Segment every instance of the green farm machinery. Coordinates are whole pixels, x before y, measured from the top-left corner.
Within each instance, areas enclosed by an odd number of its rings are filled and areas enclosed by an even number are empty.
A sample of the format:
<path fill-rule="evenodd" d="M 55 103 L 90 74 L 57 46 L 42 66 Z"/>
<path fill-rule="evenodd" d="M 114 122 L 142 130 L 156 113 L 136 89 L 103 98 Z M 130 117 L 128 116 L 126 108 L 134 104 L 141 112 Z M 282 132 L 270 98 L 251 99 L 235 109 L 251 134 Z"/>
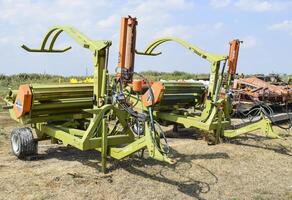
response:
<path fill-rule="evenodd" d="M 102 171 L 106 171 L 106 157 L 110 156 L 116 159 L 121 159 L 145 148 L 149 150 L 149 156 L 157 160 L 169 163 L 174 163 L 168 156 L 163 144 L 160 141 L 160 129 L 150 120 L 152 113 L 144 111 L 140 113 L 134 110 L 127 102 L 123 91 L 118 89 L 117 84 L 110 84 L 107 66 L 108 53 L 111 41 L 98 41 L 90 39 L 72 27 L 57 26 L 49 30 L 44 39 L 40 49 L 32 49 L 24 45 L 23 48 L 30 52 L 53 53 L 59 53 L 67 51 L 71 48 L 61 49 L 54 49 L 54 44 L 58 37 L 62 32 L 66 33 L 83 47 L 88 49 L 93 53 L 94 71 L 94 84 L 50 85 L 21 85 L 17 91 L 11 90 L 5 98 L 6 106 L 9 110 L 11 117 L 15 120 L 25 125 L 31 125 L 35 130 L 37 138 L 33 139 L 32 133 L 31 129 L 27 128 L 13 129 L 11 137 L 11 141 L 13 153 L 20 158 L 24 158 L 29 155 L 36 154 L 36 149 L 37 141 L 51 139 L 52 142 L 60 142 L 64 145 L 69 145 L 77 148 L 83 150 L 95 149 L 101 152 L 102 162 Z M 133 130 L 132 122 L 134 118 L 144 122 L 145 130 L 143 135 L 136 136 Z M 129 24 L 131 29 L 136 27 Z M 133 21 L 136 19 L 128 19 Z"/>
<path fill-rule="evenodd" d="M 154 105 L 153 114 L 156 120 L 163 124 L 170 124 L 182 126 L 186 128 L 196 128 L 203 131 L 208 134 L 211 143 L 219 143 L 222 138 L 232 138 L 242 134 L 248 133 L 253 131 L 260 130 L 267 136 L 273 138 L 279 138 L 279 136 L 273 131 L 271 119 L 262 113 L 260 118 L 256 121 L 235 129 L 231 129 L 232 97 L 231 85 L 235 75 L 239 51 L 239 48 L 241 41 L 237 40 L 230 41 L 230 49 L 229 56 L 217 54 L 211 54 L 178 38 L 168 37 L 155 40 L 146 48 L 144 52 L 138 52 L 139 55 L 146 55 L 157 56 L 162 53 L 152 53 L 156 48 L 162 44 L 168 42 L 175 42 L 185 48 L 202 58 L 208 61 L 211 65 L 209 83 L 207 89 L 203 90 L 203 84 L 198 83 L 180 82 L 176 82 L 176 85 L 172 85 L 172 91 L 173 99 L 165 105 L 163 105 L 164 96 L 168 96 L 167 83 L 164 83 L 165 87 L 165 92 L 161 92 L 162 106 L 159 102 Z M 181 90 L 178 85 L 189 86 L 191 87 L 185 90 Z M 188 101 L 190 96 L 192 96 L 194 100 Z M 228 62 L 228 68 L 226 71 L 225 69 Z M 180 102 L 184 102 L 183 107 Z"/>
<path fill-rule="evenodd" d="M 12 151 L 17 157 L 22 158 L 36 153 L 38 141 L 50 139 L 52 143 L 61 143 L 65 146 L 69 145 L 82 150 L 88 150 L 93 149 L 101 152 L 102 171 L 106 171 L 106 162 L 107 156 L 117 159 L 122 159 L 135 153 L 147 149 L 151 158 L 168 163 L 175 163 L 169 158 L 167 144 L 161 143 L 160 137 L 165 136 L 159 124 L 178 124 L 187 128 L 194 127 L 205 131 L 214 137 L 213 142 L 218 143 L 222 137 L 234 137 L 240 134 L 261 129 L 269 136 L 278 137 L 273 133 L 271 122 L 264 116 L 257 122 L 235 130 L 226 130 L 230 123 L 231 104 L 232 98 L 229 92 L 232 79 L 235 73 L 238 54 L 239 40 L 232 41 L 229 56 L 208 53 L 186 42 L 176 38 L 165 38 L 157 40 L 150 44 L 144 52 L 138 52 L 135 47 L 137 18 L 123 17 L 121 23 L 118 73 L 111 79 L 108 70 L 108 58 L 111 41 L 97 40 L 92 40 L 72 27 L 57 26 L 50 29 L 46 35 L 39 49 L 31 49 L 23 44 L 22 48 L 29 52 L 50 53 L 62 53 L 68 51 L 71 47 L 60 49 L 54 49 L 55 43 L 61 33 L 66 33 L 81 46 L 91 51 L 93 55 L 94 76 L 92 84 L 67 84 L 45 85 L 29 84 L 20 86 L 18 90 L 11 90 L 5 98 L 6 106 L 14 120 L 25 125 L 30 125 L 35 131 L 37 138 L 34 138 L 30 128 L 13 129 L 11 136 Z M 207 89 L 202 83 L 176 82 L 150 82 L 141 78 L 137 80 L 132 77 L 141 75 L 134 72 L 134 65 L 135 55 L 145 55 L 156 56 L 161 53 L 152 53 L 160 44 L 170 41 L 176 42 L 211 63 L 210 79 Z M 227 76 L 225 77 L 225 66 L 227 61 L 229 66 Z"/>

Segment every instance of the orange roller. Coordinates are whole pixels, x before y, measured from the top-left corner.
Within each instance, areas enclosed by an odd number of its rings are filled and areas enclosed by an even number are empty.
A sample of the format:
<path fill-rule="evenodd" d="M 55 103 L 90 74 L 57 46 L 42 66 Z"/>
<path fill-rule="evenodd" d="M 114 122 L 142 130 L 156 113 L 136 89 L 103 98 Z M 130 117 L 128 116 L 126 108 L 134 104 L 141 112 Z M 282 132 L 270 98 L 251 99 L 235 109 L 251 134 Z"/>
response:
<path fill-rule="evenodd" d="M 17 118 L 19 118 L 29 112 L 30 112 L 32 101 L 32 92 L 29 85 L 20 85 L 16 99 L 14 103 L 13 109 Z"/>

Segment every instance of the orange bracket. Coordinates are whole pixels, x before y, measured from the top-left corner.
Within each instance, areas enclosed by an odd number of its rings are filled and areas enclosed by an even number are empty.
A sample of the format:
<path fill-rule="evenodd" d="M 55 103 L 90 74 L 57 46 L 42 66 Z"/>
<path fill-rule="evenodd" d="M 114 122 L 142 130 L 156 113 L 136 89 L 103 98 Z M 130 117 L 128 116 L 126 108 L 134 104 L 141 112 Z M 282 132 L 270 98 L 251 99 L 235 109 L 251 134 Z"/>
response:
<path fill-rule="evenodd" d="M 32 100 L 32 92 L 29 85 L 25 84 L 27 85 L 20 85 L 17 96 L 15 102 L 13 106 L 13 109 L 17 118 L 19 118 L 29 112 L 30 112 L 31 108 Z"/>
<path fill-rule="evenodd" d="M 154 82 L 151 87 L 147 91 L 143 96 L 142 94 L 142 102 L 145 107 L 148 107 L 154 105 L 160 101 L 161 99 L 161 97 L 165 89 L 163 83 L 159 82 Z M 151 91 L 152 89 L 152 93 L 151 95 Z M 153 97 L 153 99 L 151 98 Z M 153 93 L 153 96 L 152 95 Z"/>

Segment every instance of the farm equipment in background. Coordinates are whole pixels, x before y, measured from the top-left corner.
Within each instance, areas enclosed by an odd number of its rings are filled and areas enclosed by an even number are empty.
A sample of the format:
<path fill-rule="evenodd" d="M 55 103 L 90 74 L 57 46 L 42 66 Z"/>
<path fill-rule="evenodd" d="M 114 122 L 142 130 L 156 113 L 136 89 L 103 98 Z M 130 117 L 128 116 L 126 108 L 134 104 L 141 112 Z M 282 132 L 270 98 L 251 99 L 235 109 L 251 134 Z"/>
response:
<path fill-rule="evenodd" d="M 241 78 L 234 80 L 233 90 L 234 92 L 234 99 L 233 104 L 238 112 L 244 112 L 248 111 L 255 106 L 262 103 L 268 104 L 270 106 L 280 109 L 278 108 L 282 107 L 282 111 L 285 109 L 291 110 L 292 102 L 292 86 L 286 85 L 282 82 L 272 79 L 270 83 L 263 80 L 257 77 L 254 76 L 246 78 Z"/>

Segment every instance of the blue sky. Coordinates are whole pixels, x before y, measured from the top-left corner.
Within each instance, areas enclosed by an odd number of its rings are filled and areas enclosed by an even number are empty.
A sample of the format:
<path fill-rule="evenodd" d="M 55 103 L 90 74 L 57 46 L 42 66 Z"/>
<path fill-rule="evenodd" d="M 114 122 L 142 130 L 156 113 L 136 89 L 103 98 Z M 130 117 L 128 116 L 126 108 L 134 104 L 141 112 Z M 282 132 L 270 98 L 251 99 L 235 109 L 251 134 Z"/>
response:
<path fill-rule="evenodd" d="M 70 45 L 74 48 L 63 54 L 51 54 L 27 53 L 19 47 L 23 44 L 33 47 L 38 47 L 41 40 L 49 27 L 56 25 L 67 25 L 75 27 L 92 39 L 105 39 L 114 41 L 110 51 L 109 68 L 112 73 L 117 65 L 120 16 L 132 15 L 138 18 L 137 37 L 137 50 L 143 50 L 148 43 L 157 38 L 165 36 L 173 36 L 178 37 L 198 46 L 203 49 L 212 53 L 228 54 L 229 41 L 236 38 L 244 41 L 240 51 L 238 66 L 238 72 L 249 73 L 268 73 L 272 72 L 292 74 L 292 1 L 286 0 L 209 0 L 163 0 L 159 1 L 153 0 L 60 0 L 0 0 L 0 74 L 12 74 L 25 72 L 30 73 L 44 73 L 68 75 L 85 75 L 87 67 L 88 72 L 93 72 L 90 52 L 78 46 L 69 38 L 65 34 L 59 38 L 57 46 L 62 47 Z M 156 57 L 146 57 L 136 56 L 135 71 L 155 70 L 160 71 L 172 71 L 177 70 L 195 73 L 208 73 L 210 64 L 174 43 L 169 43 L 159 47 L 163 55 Z"/>

